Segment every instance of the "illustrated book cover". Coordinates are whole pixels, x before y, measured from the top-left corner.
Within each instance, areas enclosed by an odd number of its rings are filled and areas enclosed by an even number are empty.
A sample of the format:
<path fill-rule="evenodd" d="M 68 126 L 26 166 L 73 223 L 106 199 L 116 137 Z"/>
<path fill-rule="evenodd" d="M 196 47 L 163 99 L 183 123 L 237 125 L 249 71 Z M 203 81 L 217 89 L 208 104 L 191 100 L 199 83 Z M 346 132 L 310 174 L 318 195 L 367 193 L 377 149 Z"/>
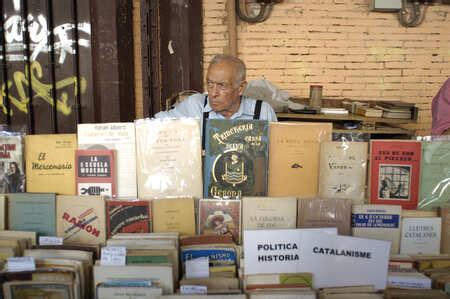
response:
<path fill-rule="evenodd" d="M 24 140 L 22 135 L 0 134 L 0 193 L 9 193 L 24 192 L 25 190 L 24 151 Z"/>
<path fill-rule="evenodd" d="M 108 238 L 118 233 L 149 233 L 151 230 L 151 223 L 150 202 L 145 200 L 126 201 L 120 200 L 106 200 L 106 220 L 107 234 Z"/>

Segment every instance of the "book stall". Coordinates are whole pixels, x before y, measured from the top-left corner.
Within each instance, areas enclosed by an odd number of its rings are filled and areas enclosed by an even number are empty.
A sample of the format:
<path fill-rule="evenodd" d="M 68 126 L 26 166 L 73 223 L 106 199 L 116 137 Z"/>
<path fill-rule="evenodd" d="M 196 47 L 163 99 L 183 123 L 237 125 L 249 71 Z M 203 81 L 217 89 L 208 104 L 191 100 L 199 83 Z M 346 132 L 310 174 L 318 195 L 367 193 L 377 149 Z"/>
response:
<path fill-rule="evenodd" d="M 202 156 L 200 123 L 198 119 L 140 119 L 132 123 L 79 124 L 77 134 L 28 135 L 4 131 L 0 135 L 0 255 L 2 298 L 97 298 L 227 298 L 231 299 L 310 298 L 447 298 L 450 291 L 450 218 L 448 181 L 450 177 L 450 141 L 444 138 L 374 139 L 367 141 L 351 141 L 333 137 L 333 124 L 329 122 L 271 122 L 256 120 L 208 120 L 205 129 L 205 150 Z"/>

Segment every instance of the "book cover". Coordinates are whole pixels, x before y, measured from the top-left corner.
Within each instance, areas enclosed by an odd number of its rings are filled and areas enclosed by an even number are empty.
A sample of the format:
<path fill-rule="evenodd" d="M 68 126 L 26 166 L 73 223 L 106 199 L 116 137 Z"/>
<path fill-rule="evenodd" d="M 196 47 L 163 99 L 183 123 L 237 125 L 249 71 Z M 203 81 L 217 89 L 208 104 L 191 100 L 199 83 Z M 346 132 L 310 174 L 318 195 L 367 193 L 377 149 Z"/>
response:
<path fill-rule="evenodd" d="M 298 199 L 298 207 L 297 228 L 314 228 L 337 227 L 339 235 L 351 235 L 351 225 L 352 203 L 350 200 L 344 199 L 302 199 Z"/>
<path fill-rule="evenodd" d="M 83 150 L 77 149 L 75 153 L 76 192 L 76 194 L 83 196 L 98 195 L 107 196 L 113 198 L 117 197 L 116 188 L 116 183 L 115 150 Z"/>
<path fill-rule="evenodd" d="M 356 237 L 381 240 L 391 241 L 391 254 L 398 254 L 400 247 L 400 229 L 402 208 L 398 205 L 366 205 L 353 205 L 352 218 L 352 235 Z"/>
<path fill-rule="evenodd" d="M 25 154 L 27 181 L 26 188 L 27 192 L 50 192 L 65 195 L 75 195 L 75 152 L 77 145 L 77 138 L 76 134 L 53 134 L 47 135 L 25 135 Z"/>
<path fill-rule="evenodd" d="M 56 217 L 55 212 L 56 208 L 55 197 L 55 193 L 13 193 L 8 195 L 8 230 L 27 231 L 35 231 L 38 235 L 47 236 L 56 236 Z"/>
<path fill-rule="evenodd" d="M 370 155 L 370 203 L 375 204 L 384 204 L 401 205 L 403 209 L 416 209 L 419 195 L 420 172 L 421 152 L 421 142 L 412 140 L 372 140 L 370 146 L 371 146 Z"/>
<path fill-rule="evenodd" d="M 105 202 L 103 196 L 57 196 L 57 235 L 64 238 L 64 243 L 95 244 L 104 244 L 106 240 L 105 213 Z"/>
<path fill-rule="evenodd" d="M 368 144 L 364 142 L 322 142 L 320 152 L 319 177 L 319 197 L 324 198 L 334 198 L 351 199 L 354 204 L 363 204 L 365 196 L 368 149 Z"/>
<path fill-rule="evenodd" d="M 131 286 L 134 282 L 132 279 L 131 281 L 124 281 L 125 285 L 113 286 L 101 284 L 97 287 L 97 299 L 151 299 L 157 299 L 161 298 L 162 294 L 162 288 L 153 287 L 135 286 Z M 125 284 L 128 282 L 129 286 Z"/>
<path fill-rule="evenodd" d="M 112 200 L 106 200 L 106 217 L 107 237 L 109 238 L 118 233 L 149 233 L 151 226 L 150 202 L 143 200 L 132 201 Z"/>
<path fill-rule="evenodd" d="M 430 209 L 444 205 L 449 203 L 450 195 L 450 188 L 448 188 L 448 180 L 450 177 L 450 141 L 422 141 L 422 148 L 421 174 L 420 183 L 420 194 L 418 206 L 418 209 Z"/>
<path fill-rule="evenodd" d="M 241 235 L 240 233 L 241 229 L 241 200 L 222 200 L 200 199 L 198 211 L 198 233 L 201 235 L 231 235 L 236 243 L 239 244 Z"/>
<path fill-rule="evenodd" d="M 181 119 L 143 119 L 135 121 L 136 133 L 137 165 L 138 195 L 141 198 L 195 197 L 198 198 L 202 197 L 202 164 L 200 130 L 198 119 L 188 118 Z"/>
<path fill-rule="evenodd" d="M 443 207 L 439 208 L 439 216 L 441 217 L 441 253 L 446 254 L 450 254 L 450 207 Z"/>
<path fill-rule="evenodd" d="M 6 198 L 4 195 L 0 195 L 0 230 L 5 230 L 6 218 L 7 214 L 6 213 Z"/>
<path fill-rule="evenodd" d="M 413 271 L 415 272 L 407 272 L 401 271 L 397 272 L 389 271 L 388 274 L 388 287 L 399 288 L 403 288 L 426 289 L 431 289 L 431 279 L 425 275 L 419 272 Z"/>
<path fill-rule="evenodd" d="M 74 287 L 73 283 L 66 283 L 55 281 L 12 281 L 10 282 L 5 282 L 3 285 L 3 289 L 5 293 L 5 298 L 14 299 L 48 298 L 63 299 L 74 299 L 73 288 Z"/>
<path fill-rule="evenodd" d="M 297 220 L 297 199 L 294 197 L 244 197 L 242 200 L 242 230 L 252 230 L 275 229 L 283 229 L 296 228 Z"/>
<path fill-rule="evenodd" d="M 426 218 L 406 218 L 402 220 L 402 228 L 401 237 L 400 254 L 440 254 L 441 232 L 441 226 L 442 222 L 440 217 L 428 217 Z"/>
<path fill-rule="evenodd" d="M 268 195 L 272 197 L 279 196 L 291 196 L 316 197 L 318 193 L 318 177 L 320 150 L 320 143 L 326 141 L 331 141 L 332 129 L 332 123 L 282 122 L 270 124 L 269 174 L 268 185 Z"/>
<path fill-rule="evenodd" d="M 22 135 L 10 135 L 0 134 L 0 193 L 8 193 L 25 192 L 25 176 L 23 156 L 24 154 L 23 147 L 23 139 Z"/>
<path fill-rule="evenodd" d="M 151 201 L 152 206 L 153 226 L 153 232 L 157 233 L 164 232 L 177 232 L 181 235 L 194 235 L 196 232 L 195 217 L 194 198 L 177 198 L 175 199 L 156 199 Z"/>
<path fill-rule="evenodd" d="M 204 169 L 204 198 L 240 198 L 243 196 L 265 196 L 267 192 L 268 142 L 268 122 L 260 120 L 229 120 L 209 119 L 206 126 Z"/>
<path fill-rule="evenodd" d="M 78 140 L 78 149 L 94 149 L 92 150 L 105 149 L 116 150 L 117 197 L 122 198 L 136 198 L 137 194 L 136 169 L 136 149 L 135 128 L 134 123 L 95 123 L 91 124 L 78 124 L 77 128 Z"/>

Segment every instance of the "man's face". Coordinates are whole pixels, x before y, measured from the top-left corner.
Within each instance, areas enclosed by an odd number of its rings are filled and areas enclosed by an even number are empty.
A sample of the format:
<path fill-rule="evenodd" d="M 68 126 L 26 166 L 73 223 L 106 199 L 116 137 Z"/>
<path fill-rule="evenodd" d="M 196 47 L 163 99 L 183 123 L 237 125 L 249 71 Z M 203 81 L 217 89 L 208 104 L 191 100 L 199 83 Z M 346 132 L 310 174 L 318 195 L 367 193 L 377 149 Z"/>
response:
<path fill-rule="evenodd" d="M 210 106 L 215 112 L 220 114 L 227 118 L 231 117 L 234 113 L 238 111 L 240 104 L 240 97 L 245 89 L 246 83 L 245 81 L 238 84 L 236 81 L 236 71 L 232 64 L 225 62 L 214 64 L 209 67 L 207 72 L 206 79 L 209 101 Z"/>

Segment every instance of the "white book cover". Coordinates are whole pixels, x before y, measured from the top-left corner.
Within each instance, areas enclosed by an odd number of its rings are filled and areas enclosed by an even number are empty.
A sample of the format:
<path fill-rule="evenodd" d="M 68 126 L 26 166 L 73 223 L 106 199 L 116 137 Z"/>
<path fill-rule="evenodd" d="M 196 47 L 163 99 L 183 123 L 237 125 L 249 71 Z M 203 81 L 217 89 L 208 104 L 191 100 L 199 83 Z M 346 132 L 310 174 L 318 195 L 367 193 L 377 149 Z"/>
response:
<path fill-rule="evenodd" d="M 201 145 L 199 120 L 191 118 L 185 118 L 181 119 L 141 119 L 135 121 L 136 132 L 138 192 L 139 198 L 195 197 L 201 199 L 203 190 L 202 177 L 202 168 Z"/>
<path fill-rule="evenodd" d="M 96 124 L 78 124 L 78 149 L 107 149 L 116 150 L 117 198 L 137 198 L 136 167 L 136 159 L 135 130 L 134 123 L 100 123 Z"/>
<path fill-rule="evenodd" d="M 352 210 L 352 235 L 355 237 L 391 241 L 391 254 L 398 254 L 400 247 L 400 232 L 402 207 L 398 205 L 364 205 L 353 205 Z"/>
<path fill-rule="evenodd" d="M 439 217 L 427 217 L 425 218 L 404 218 L 402 221 L 402 228 L 401 239 L 400 254 L 440 254 L 441 231 L 442 219 Z"/>
<path fill-rule="evenodd" d="M 388 272 L 388 287 L 401 288 L 414 288 L 427 289 L 431 289 L 431 279 L 425 275 L 419 272 Z"/>

